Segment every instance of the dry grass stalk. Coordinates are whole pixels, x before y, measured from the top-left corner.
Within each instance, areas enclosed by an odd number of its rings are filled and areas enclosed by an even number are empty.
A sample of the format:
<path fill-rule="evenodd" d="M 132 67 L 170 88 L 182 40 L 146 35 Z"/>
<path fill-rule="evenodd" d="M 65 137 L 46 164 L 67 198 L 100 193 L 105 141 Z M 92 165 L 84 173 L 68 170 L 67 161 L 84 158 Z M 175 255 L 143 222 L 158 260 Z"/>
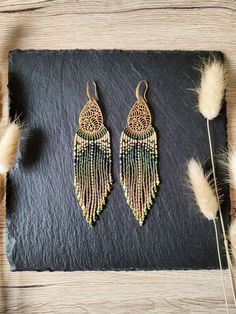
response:
<path fill-rule="evenodd" d="M 216 245 L 218 257 L 219 266 L 221 275 L 222 285 L 224 294 L 225 302 L 227 313 L 229 313 L 228 303 L 225 285 L 223 274 L 221 254 L 220 251 L 219 238 L 218 231 L 216 223 L 218 208 L 218 201 L 214 191 L 214 189 L 209 181 L 209 175 L 205 175 L 201 163 L 192 158 L 188 163 L 188 180 L 194 194 L 196 202 L 200 210 L 204 217 L 211 221 L 213 221 L 216 241 Z"/>
<path fill-rule="evenodd" d="M 218 116 L 221 109 L 226 86 L 226 69 L 225 64 L 221 61 L 215 58 L 203 62 L 200 70 L 201 72 L 201 80 L 200 85 L 196 90 L 198 97 L 198 107 L 200 112 L 207 120 L 207 131 L 211 161 L 213 178 L 214 182 L 215 192 L 218 204 L 219 214 L 222 231 L 224 239 L 224 245 L 226 253 L 228 267 L 230 278 L 233 297 L 235 306 L 236 306 L 236 297 L 231 260 L 230 257 L 228 242 L 226 234 L 226 230 L 224 224 L 218 188 L 213 150 L 210 126 L 210 121 Z"/>

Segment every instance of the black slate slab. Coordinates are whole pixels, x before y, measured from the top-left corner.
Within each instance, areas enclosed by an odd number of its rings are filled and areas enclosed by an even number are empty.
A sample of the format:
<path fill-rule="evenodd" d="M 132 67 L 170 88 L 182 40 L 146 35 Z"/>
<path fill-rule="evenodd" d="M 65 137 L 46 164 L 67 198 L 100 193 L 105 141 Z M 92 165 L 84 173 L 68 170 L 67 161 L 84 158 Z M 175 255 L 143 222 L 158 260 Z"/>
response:
<path fill-rule="evenodd" d="M 213 225 L 201 217 L 185 184 L 186 161 L 194 156 L 204 161 L 209 159 L 207 140 L 206 122 L 195 109 L 197 101 L 195 94 L 191 91 L 199 81 L 199 72 L 195 69 L 200 63 L 202 57 L 208 57 L 209 52 L 121 51 L 17 51 L 9 53 L 9 76 L 10 114 L 13 119 L 17 114 L 25 124 L 24 137 L 20 146 L 20 155 L 16 165 L 9 175 L 7 199 L 7 254 L 12 271 L 33 270 L 136 270 L 185 269 L 209 269 L 218 267 Z M 101 105 L 105 122 L 111 133 L 114 183 L 105 208 L 94 228 L 89 227 L 83 217 L 76 198 L 73 183 L 73 138 L 76 130 L 79 114 L 87 100 L 85 90 L 86 80 L 93 80 L 97 82 Z M 159 169 L 161 184 L 157 197 L 144 226 L 140 227 L 133 217 L 126 203 L 119 179 L 119 140 L 121 131 L 125 126 L 128 113 L 135 100 L 135 88 L 141 78 L 149 81 L 148 99 L 153 118 L 153 123 L 159 137 Z M 220 116 L 212 122 L 214 148 L 216 153 L 226 146 L 226 116 L 224 107 Z M 223 206 L 225 219 L 228 220 L 230 203 L 227 185 L 221 184 L 224 200 Z M 222 171 L 217 167 L 219 181 L 222 182 Z M 219 58 L 223 58 L 222 53 L 214 52 Z"/>

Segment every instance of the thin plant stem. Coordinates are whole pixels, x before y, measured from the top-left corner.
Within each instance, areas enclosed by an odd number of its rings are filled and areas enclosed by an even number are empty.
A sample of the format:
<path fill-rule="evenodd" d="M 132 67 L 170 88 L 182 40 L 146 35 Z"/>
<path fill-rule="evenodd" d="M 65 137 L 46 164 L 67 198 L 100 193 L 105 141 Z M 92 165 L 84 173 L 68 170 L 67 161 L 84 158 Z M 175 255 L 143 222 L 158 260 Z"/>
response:
<path fill-rule="evenodd" d="M 207 129 L 209 145 L 211 160 L 213 177 L 215 189 L 216 196 L 217 198 L 219 213 L 220 221 L 223 234 L 225 250 L 226 252 L 226 256 L 227 262 L 230 278 L 232 292 L 235 306 L 236 308 L 236 301 L 235 288 L 231 263 L 229 251 L 228 243 L 225 229 L 222 212 L 221 207 L 219 194 L 217 182 L 213 153 L 211 135 L 209 121 L 209 119 L 207 119 Z"/>
<path fill-rule="evenodd" d="M 229 310 L 227 297 L 225 284 L 223 274 L 222 264 L 221 259 L 220 247 L 219 242 L 219 237 L 216 222 L 214 218 L 213 221 L 215 232 L 215 234 L 217 250 L 219 264 L 221 277 L 222 285 L 224 294 L 226 309 L 227 313 L 229 314 Z"/>

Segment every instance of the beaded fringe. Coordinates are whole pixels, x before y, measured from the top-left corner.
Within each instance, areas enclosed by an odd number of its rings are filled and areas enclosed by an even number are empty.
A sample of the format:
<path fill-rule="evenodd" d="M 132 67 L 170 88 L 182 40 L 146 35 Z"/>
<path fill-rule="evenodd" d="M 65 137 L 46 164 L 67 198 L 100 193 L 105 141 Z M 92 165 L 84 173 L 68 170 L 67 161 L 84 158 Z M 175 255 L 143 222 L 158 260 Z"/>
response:
<path fill-rule="evenodd" d="M 110 136 L 108 130 L 104 127 L 98 134 L 94 135 L 86 134 L 83 130 L 79 128 L 74 139 L 74 175 L 76 191 L 76 194 L 84 215 L 88 224 L 92 225 L 96 220 L 102 209 L 109 191 L 110 191 L 112 182 L 111 167 L 111 159 Z"/>
<path fill-rule="evenodd" d="M 122 132 L 120 145 L 121 149 L 120 153 L 121 171 L 120 170 L 121 180 L 127 200 L 134 216 L 141 226 L 153 202 L 159 183 L 157 159 L 158 155 L 157 150 L 157 139 L 155 130 L 151 127 L 145 134 L 131 134 L 127 128 Z"/>

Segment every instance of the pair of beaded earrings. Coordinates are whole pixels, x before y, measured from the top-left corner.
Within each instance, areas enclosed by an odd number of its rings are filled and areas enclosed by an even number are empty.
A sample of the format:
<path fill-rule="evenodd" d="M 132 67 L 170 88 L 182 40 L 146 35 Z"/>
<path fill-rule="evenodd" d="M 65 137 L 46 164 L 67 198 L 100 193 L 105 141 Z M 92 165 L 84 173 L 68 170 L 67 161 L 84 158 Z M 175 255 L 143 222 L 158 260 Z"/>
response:
<path fill-rule="evenodd" d="M 146 94 L 148 87 L 147 82 L 143 80 L 138 83 L 136 90 L 136 100 L 129 113 L 126 127 L 121 134 L 120 143 L 120 176 L 126 199 L 136 220 L 142 225 L 148 210 L 151 206 L 159 183 L 157 157 L 157 138 L 156 133 L 151 123 L 151 115 L 147 103 Z M 74 141 L 74 181 L 76 190 L 76 194 L 84 215 L 88 224 L 93 225 L 105 204 L 105 200 L 112 186 L 111 155 L 111 151 L 110 134 L 103 122 L 103 116 L 100 108 L 98 104 L 98 96 L 95 82 L 93 82 L 95 94 L 93 98 L 90 93 L 90 82 L 87 82 L 86 91 L 88 97 L 88 101 L 80 113 L 79 124 Z M 145 84 L 145 90 L 143 96 L 140 95 L 140 88 L 141 84 Z"/>

